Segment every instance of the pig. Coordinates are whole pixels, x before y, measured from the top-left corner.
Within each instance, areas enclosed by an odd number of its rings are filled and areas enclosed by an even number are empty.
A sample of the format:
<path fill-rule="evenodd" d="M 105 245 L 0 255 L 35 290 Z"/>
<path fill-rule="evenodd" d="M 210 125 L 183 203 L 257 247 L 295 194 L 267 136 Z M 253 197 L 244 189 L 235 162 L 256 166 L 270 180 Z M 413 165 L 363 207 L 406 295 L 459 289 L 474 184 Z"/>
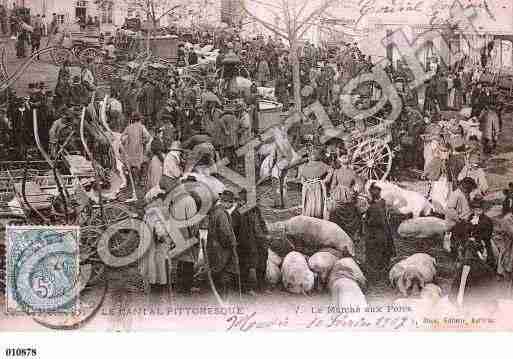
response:
<path fill-rule="evenodd" d="M 278 266 L 274 263 L 269 261 L 269 258 L 267 263 L 266 270 L 266 281 L 273 286 L 275 286 L 281 282 L 282 276 L 281 270 L 279 266 Z"/>
<path fill-rule="evenodd" d="M 269 226 L 269 230 L 275 233 L 280 231 L 280 235 L 270 240 L 270 248 L 282 257 L 291 251 L 298 251 L 307 255 L 312 255 L 322 249 L 330 248 L 340 252 L 342 256 L 353 256 L 355 252 L 352 239 L 336 224 L 332 222 L 307 216 L 296 216 L 285 221 L 273 223 Z"/>
<path fill-rule="evenodd" d="M 367 306 L 367 302 L 363 291 L 366 287 L 366 279 L 358 265 L 352 258 L 342 258 L 335 263 L 329 276 L 329 288 L 333 304 L 340 307 L 357 306 L 363 308 Z"/>
<path fill-rule="evenodd" d="M 436 274 L 436 259 L 425 253 L 417 253 L 400 261 L 393 266 L 389 273 L 389 279 L 392 287 L 397 288 L 402 295 L 406 297 L 418 295 L 427 284 L 432 282 Z"/>
<path fill-rule="evenodd" d="M 268 249 L 268 255 L 266 271 L 266 278 L 267 282 L 274 286 L 281 282 L 282 276 L 281 270 L 281 266 L 283 259 L 280 257 L 270 249 Z"/>
<path fill-rule="evenodd" d="M 435 217 L 419 217 L 404 221 L 399 225 L 398 230 L 398 234 L 403 238 L 410 238 L 425 239 L 432 238 L 436 236 L 442 237 L 445 233 L 450 231 L 454 225 L 454 222 L 442 219 Z"/>
<path fill-rule="evenodd" d="M 306 258 L 303 254 L 293 251 L 288 254 L 285 257 L 282 264 L 282 282 L 286 290 L 295 294 L 304 294 L 310 292 L 314 288 L 315 276 L 308 266 Z"/>
<path fill-rule="evenodd" d="M 329 252 L 320 251 L 316 253 L 308 259 L 308 264 L 311 270 L 318 275 L 319 281 L 322 287 L 327 284 L 328 277 L 331 271 L 333 266 L 339 258 L 333 254 Z"/>
<path fill-rule="evenodd" d="M 372 183 L 381 188 L 381 195 L 387 204 L 398 211 L 400 213 L 404 215 L 411 215 L 415 217 L 430 215 L 433 209 L 432 206 L 424 196 L 416 192 L 404 189 L 390 182 L 384 181 L 368 181 L 366 187 L 367 193 Z"/>

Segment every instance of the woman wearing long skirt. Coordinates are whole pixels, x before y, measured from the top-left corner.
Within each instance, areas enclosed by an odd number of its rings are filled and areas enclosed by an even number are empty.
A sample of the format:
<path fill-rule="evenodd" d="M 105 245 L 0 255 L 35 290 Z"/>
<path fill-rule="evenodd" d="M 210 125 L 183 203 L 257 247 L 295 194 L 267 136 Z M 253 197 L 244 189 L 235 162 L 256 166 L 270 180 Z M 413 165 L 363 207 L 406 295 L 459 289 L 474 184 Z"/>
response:
<path fill-rule="evenodd" d="M 152 140 L 151 147 L 152 156 L 148 170 L 146 181 L 146 191 L 148 191 L 152 188 L 157 186 L 162 178 L 163 172 L 164 154 L 163 145 L 159 137 L 157 137 Z"/>
<path fill-rule="evenodd" d="M 330 211 L 329 220 L 335 223 L 340 227 L 354 240 L 355 234 L 359 232 L 361 228 L 361 215 L 356 204 L 356 195 L 359 190 L 363 188 L 363 182 L 352 168 L 349 167 L 349 159 L 347 155 L 342 155 L 338 160 L 340 163 L 340 167 L 334 171 L 331 180 L 331 198 L 334 203 L 334 208 Z"/>
<path fill-rule="evenodd" d="M 302 215 L 309 216 L 321 219 L 328 219 L 329 216 L 327 206 L 326 176 L 331 172 L 331 168 L 320 160 L 319 159 L 319 153 L 311 153 L 308 162 L 300 167 L 300 177 L 302 181 Z"/>

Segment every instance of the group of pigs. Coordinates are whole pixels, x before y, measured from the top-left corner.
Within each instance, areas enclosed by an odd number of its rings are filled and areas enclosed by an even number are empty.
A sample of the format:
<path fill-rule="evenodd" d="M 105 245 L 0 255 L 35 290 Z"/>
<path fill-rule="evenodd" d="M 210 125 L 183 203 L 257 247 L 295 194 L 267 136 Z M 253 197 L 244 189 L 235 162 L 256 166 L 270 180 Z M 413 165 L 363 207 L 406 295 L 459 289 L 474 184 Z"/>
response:
<path fill-rule="evenodd" d="M 270 244 L 267 268 L 267 280 L 273 285 L 282 285 L 285 290 L 297 294 L 304 294 L 317 290 L 329 289 L 333 303 L 339 306 L 358 305 L 364 307 L 368 304 L 365 295 L 367 288 L 367 281 L 363 272 L 354 258 L 354 247 L 352 239 L 337 225 L 328 221 L 306 216 L 296 216 L 286 221 L 273 223 L 270 230 L 282 232 L 281 236 Z M 441 294 L 441 290 L 432 283 L 436 275 L 436 262 L 434 258 L 424 253 L 417 253 L 396 263 L 391 269 L 389 275 L 390 283 L 403 297 L 416 296 L 426 297 L 437 293 Z"/>

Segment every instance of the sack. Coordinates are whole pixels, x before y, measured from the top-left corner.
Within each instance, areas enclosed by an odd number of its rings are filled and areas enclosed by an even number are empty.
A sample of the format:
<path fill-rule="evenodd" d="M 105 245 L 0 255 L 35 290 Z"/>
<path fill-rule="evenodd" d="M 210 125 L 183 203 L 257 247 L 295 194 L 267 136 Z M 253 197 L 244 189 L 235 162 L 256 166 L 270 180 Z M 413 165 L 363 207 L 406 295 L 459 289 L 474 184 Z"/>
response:
<path fill-rule="evenodd" d="M 443 243 L 443 249 L 448 253 L 452 252 L 451 251 L 451 242 L 452 232 L 447 232 L 444 234 Z"/>

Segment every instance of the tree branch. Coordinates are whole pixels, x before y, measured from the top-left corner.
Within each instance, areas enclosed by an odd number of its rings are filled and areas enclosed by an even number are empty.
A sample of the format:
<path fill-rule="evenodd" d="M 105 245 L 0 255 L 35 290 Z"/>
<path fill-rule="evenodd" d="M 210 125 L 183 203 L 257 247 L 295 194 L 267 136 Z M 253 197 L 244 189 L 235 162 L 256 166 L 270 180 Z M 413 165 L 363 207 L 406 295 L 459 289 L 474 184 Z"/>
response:
<path fill-rule="evenodd" d="M 305 32 L 308 31 L 313 24 L 312 20 L 317 17 L 321 15 L 324 11 L 326 11 L 329 6 L 337 0 L 325 0 L 323 4 L 319 6 L 319 8 L 311 13 L 307 18 L 298 25 L 296 31 L 300 32 L 298 36 L 297 37 L 298 39 L 302 38 Z M 303 26 L 304 28 L 301 32 L 300 30 Z"/>
<path fill-rule="evenodd" d="M 248 16 L 252 18 L 266 28 L 266 29 L 287 40 L 289 39 L 289 36 L 283 32 L 280 29 L 273 25 L 259 18 L 248 10 L 243 1 L 241 0 L 240 3 L 241 7 Z"/>
<path fill-rule="evenodd" d="M 159 16 L 157 20 L 159 20 L 163 18 L 165 16 L 169 14 L 178 8 L 182 7 L 182 5 L 175 5 L 175 6 L 165 12 L 161 15 Z"/>

